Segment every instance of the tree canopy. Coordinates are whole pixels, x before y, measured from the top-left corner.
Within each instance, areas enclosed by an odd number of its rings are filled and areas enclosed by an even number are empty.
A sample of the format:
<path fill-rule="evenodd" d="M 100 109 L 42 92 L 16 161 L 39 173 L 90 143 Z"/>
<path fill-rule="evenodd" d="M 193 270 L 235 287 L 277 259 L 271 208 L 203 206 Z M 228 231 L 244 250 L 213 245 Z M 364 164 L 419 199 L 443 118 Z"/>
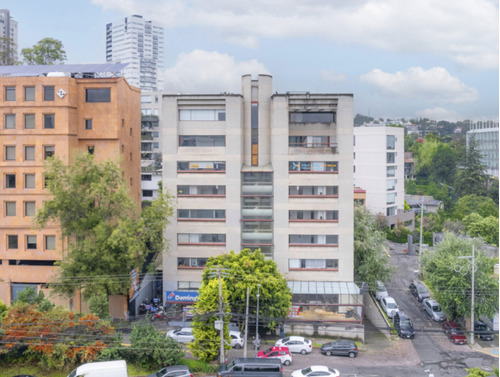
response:
<path fill-rule="evenodd" d="M 376 280 L 383 281 L 388 281 L 392 275 L 393 270 L 388 263 L 387 256 L 383 248 L 384 244 L 386 238 L 384 232 L 378 229 L 374 216 L 362 206 L 355 206 L 354 219 L 354 279 L 356 283 L 360 284 L 364 282 L 368 283 L 370 287 L 376 287 Z"/>
<path fill-rule="evenodd" d="M 48 221 L 56 221 L 60 224 L 63 236 L 68 237 L 68 248 L 66 258 L 60 262 L 60 271 L 58 281 L 53 287 L 56 292 L 71 295 L 77 289 L 82 289 L 85 298 L 101 294 L 126 294 L 130 286 L 130 272 L 132 268 L 141 267 L 145 256 L 148 252 L 147 244 L 153 244 L 157 250 L 163 242 L 163 228 L 171 211 L 168 198 L 162 194 L 156 203 L 140 218 L 138 205 L 130 198 L 119 166 L 112 161 L 96 161 L 92 154 L 77 155 L 75 162 L 69 166 L 65 166 L 60 159 L 50 159 L 46 166 L 45 176 L 48 183 L 47 188 L 52 196 L 36 214 L 35 220 L 42 228 Z"/>
<path fill-rule="evenodd" d="M 44 38 L 36 43 L 33 47 L 21 49 L 21 54 L 23 57 L 24 63 L 30 65 L 44 65 L 61 64 L 65 62 L 67 58 L 62 42 L 56 39 L 50 38 Z"/>
<path fill-rule="evenodd" d="M 463 155 L 458 167 L 455 179 L 455 189 L 459 196 L 463 196 L 475 194 L 483 195 L 487 193 L 487 187 L 488 177 L 486 173 L 486 169 L 482 161 L 482 157 L 477 147 L 477 143 L 474 138 L 471 138 L 465 154 Z"/>
<path fill-rule="evenodd" d="M 257 299 L 257 285 L 260 284 L 260 321 L 269 329 L 274 329 L 278 323 L 286 319 L 291 303 L 291 293 L 286 281 L 273 260 L 266 260 L 264 256 L 259 250 L 255 251 L 244 249 L 238 253 L 230 252 L 209 258 L 201 279 L 204 285 L 211 279 L 210 271 L 221 265 L 228 291 L 228 300 L 234 318 L 241 319 L 245 312 L 247 287 L 250 287 L 250 315 L 254 318 L 256 313 Z"/>
<path fill-rule="evenodd" d="M 464 274 L 455 271 L 455 266 L 460 266 L 465 273 L 470 261 L 458 258 L 462 256 L 472 255 L 472 247 L 475 246 L 475 264 L 477 268 L 475 275 L 475 300 L 474 311 L 476 315 L 484 315 L 491 318 L 498 309 L 498 300 L 499 288 L 498 279 L 493 274 L 495 260 L 486 256 L 483 251 L 485 245 L 481 240 L 458 237 L 450 233 L 446 233 L 443 240 L 432 250 L 428 251 L 422 255 L 422 262 L 425 280 L 433 292 L 436 299 L 441 305 L 445 312 L 452 318 L 463 316 L 470 316 L 471 310 L 471 290 L 472 284 L 470 271 Z"/>

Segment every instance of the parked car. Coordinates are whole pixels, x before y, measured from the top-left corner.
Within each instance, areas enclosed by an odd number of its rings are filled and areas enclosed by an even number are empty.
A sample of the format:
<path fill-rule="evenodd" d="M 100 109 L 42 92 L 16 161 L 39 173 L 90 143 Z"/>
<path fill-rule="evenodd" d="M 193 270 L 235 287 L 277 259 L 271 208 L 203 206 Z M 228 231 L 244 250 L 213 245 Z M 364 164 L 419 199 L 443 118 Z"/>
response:
<path fill-rule="evenodd" d="M 322 366 L 317 365 L 313 366 L 307 367 L 306 368 L 292 372 L 291 377 L 319 376 L 332 377 L 339 377 L 340 375 L 338 370 L 326 366 Z"/>
<path fill-rule="evenodd" d="M 439 322 L 445 321 L 446 320 L 446 316 L 444 312 L 442 311 L 441 307 L 437 301 L 432 299 L 424 299 L 423 301 L 423 305 L 424 309 L 428 314 L 431 318 L 433 320 Z"/>
<path fill-rule="evenodd" d="M 192 373 L 187 366 L 183 365 L 177 365 L 173 366 L 169 366 L 162 369 L 157 372 L 148 375 L 147 377 L 193 377 Z"/>
<path fill-rule="evenodd" d="M 457 344 L 467 344 L 467 339 L 465 335 L 458 324 L 455 322 L 451 321 L 447 321 L 442 324 L 442 326 L 446 334 L 449 338 L 452 343 Z"/>
<path fill-rule="evenodd" d="M 429 294 L 426 289 L 422 283 L 418 281 L 415 281 L 410 284 L 409 288 L 411 293 L 416 297 L 419 302 L 421 302 L 425 299 L 430 297 Z"/>
<path fill-rule="evenodd" d="M 308 339 L 298 336 L 291 336 L 278 340 L 275 344 L 276 347 L 287 347 L 290 352 L 296 353 L 300 353 L 304 355 L 312 351 L 312 342 Z"/>
<path fill-rule="evenodd" d="M 281 362 L 279 359 L 271 358 L 239 358 L 227 364 L 222 364 L 219 368 L 217 375 L 217 377 L 283 377 Z"/>
<path fill-rule="evenodd" d="M 396 302 L 392 297 L 388 296 L 386 296 L 381 299 L 380 303 L 383 310 L 384 310 L 388 317 L 392 319 L 395 314 L 399 311 L 399 308 Z"/>
<path fill-rule="evenodd" d="M 398 311 L 394 316 L 393 321 L 394 327 L 400 337 L 404 338 L 413 339 L 415 335 L 415 332 L 411 321 L 408 315 L 403 311 Z"/>
<path fill-rule="evenodd" d="M 258 358 L 275 358 L 280 359 L 282 364 L 287 366 L 291 364 L 292 362 L 292 357 L 287 347 L 276 347 L 274 346 L 262 351 L 259 351 L 257 355 Z"/>
<path fill-rule="evenodd" d="M 382 282 L 378 281 L 377 282 L 377 286 L 375 292 L 375 296 L 378 301 L 379 301 L 384 297 L 390 296 L 389 295 L 384 284 Z"/>
<path fill-rule="evenodd" d="M 229 331 L 230 340 L 230 344 L 232 348 L 234 348 L 238 349 L 242 348 L 244 344 L 244 340 L 242 336 L 240 331 Z"/>
<path fill-rule="evenodd" d="M 171 338 L 175 340 L 180 343 L 189 343 L 194 340 L 193 329 L 191 328 L 179 328 L 181 329 L 176 329 L 168 331 L 166 335 L 167 338 Z"/>
<path fill-rule="evenodd" d="M 321 353 L 327 356 L 336 355 L 344 356 L 348 356 L 352 358 L 357 356 L 358 350 L 356 344 L 351 340 L 344 340 L 340 339 L 338 340 L 323 344 L 321 348 Z"/>
<path fill-rule="evenodd" d="M 480 321 L 476 321 L 474 327 L 474 336 L 482 340 L 489 341 L 495 340 L 494 339 L 494 333 L 484 322 Z"/>

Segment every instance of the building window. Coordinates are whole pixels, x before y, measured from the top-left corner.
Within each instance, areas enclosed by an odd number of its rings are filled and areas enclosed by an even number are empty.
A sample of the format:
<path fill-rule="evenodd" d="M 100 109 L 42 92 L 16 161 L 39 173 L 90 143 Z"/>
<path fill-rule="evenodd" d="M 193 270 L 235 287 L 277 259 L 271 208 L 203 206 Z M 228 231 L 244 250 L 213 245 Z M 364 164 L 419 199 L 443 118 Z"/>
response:
<path fill-rule="evenodd" d="M 55 91 L 54 86 L 44 86 L 43 89 L 44 97 L 44 101 L 54 101 L 54 95 Z"/>
<path fill-rule="evenodd" d="M 391 180 L 387 180 L 387 191 L 395 190 L 395 185 L 397 181 L 398 180 L 392 179 Z"/>
<path fill-rule="evenodd" d="M 159 143 L 157 142 L 153 142 L 153 147 L 154 149 L 158 149 L 159 147 Z"/>
<path fill-rule="evenodd" d="M 179 233 L 177 236 L 178 239 L 177 242 L 179 245 L 186 244 L 217 244 L 224 245 L 226 241 L 226 234 L 206 234 L 184 233 Z"/>
<path fill-rule="evenodd" d="M 292 221 L 338 221 L 338 211 L 336 210 L 294 210 L 289 210 L 289 220 Z"/>
<path fill-rule="evenodd" d="M 177 195 L 180 196 L 225 196 L 225 185 L 177 185 Z"/>
<path fill-rule="evenodd" d="M 24 188 L 29 189 L 34 189 L 35 187 L 35 174 L 30 173 L 28 174 L 24 174 Z"/>
<path fill-rule="evenodd" d="M 24 149 L 24 157 L 25 161 L 34 161 L 35 159 L 35 146 L 25 146 Z"/>
<path fill-rule="evenodd" d="M 210 210 L 202 209 L 178 209 L 178 214 L 177 218 L 180 220 L 225 220 L 225 210 L 214 210 L 208 209 Z"/>
<path fill-rule="evenodd" d="M 18 249 L 18 236 L 16 235 L 8 235 L 7 238 L 8 245 L 8 249 Z"/>
<path fill-rule="evenodd" d="M 5 186 L 8 190 L 10 188 L 15 189 L 16 187 L 16 175 L 14 174 L 6 174 L 5 177 Z"/>
<path fill-rule="evenodd" d="M 130 128 L 129 131 L 129 136 L 132 136 L 132 128 Z"/>
<path fill-rule="evenodd" d="M 129 160 L 132 161 L 132 153 L 129 153 Z"/>
<path fill-rule="evenodd" d="M 289 161 L 289 171 L 292 172 L 338 172 L 338 162 L 334 161 L 325 161 L 327 162 L 319 161 Z"/>
<path fill-rule="evenodd" d="M 35 87 L 33 86 L 26 86 L 24 89 L 25 102 L 26 101 L 35 101 Z"/>
<path fill-rule="evenodd" d="M 152 181 L 152 175 L 148 174 L 142 174 L 141 177 L 141 181 Z"/>
<path fill-rule="evenodd" d="M 205 172 L 210 171 L 225 172 L 225 162 L 221 161 L 178 161 L 177 165 L 177 169 L 179 172 L 192 171 L 203 171 Z"/>
<path fill-rule="evenodd" d="M 335 139 L 328 136 L 289 136 L 289 147 L 296 147 L 315 148 L 334 147 L 336 144 Z"/>
<path fill-rule="evenodd" d="M 44 129 L 54 129 L 55 127 L 55 118 L 54 114 L 44 114 Z"/>
<path fill-rule="evenodd" d="M 395 166 L 387 166 L 387 177 L 394 177 L 396 172 L 396 168 L 398 167 Z"/>
<path fill-rule="evenodd" d="M 5 215 L 8 216 L 16 216 L 16 202 L 5 202 Z"/>
<path fill-rule="evenodd" d="M 124 146 L 122 143 L 121 148 L 121 153 L 124 153 Z"/>
<path fill-rule="evenodd" d="M 394 150 L 395 148 L 395 144 L 397 140 L 396 136 L 392 135 L 387 135 L 387 149 L 390 150 Z"/>
<path fill-rule="evenodd" d="M 130 186 L 133 186 L 133 178 L 130 178 L 129 180 Z"/>
<path fill-rule="evenodd" d="M 200 288 L 202 283 L 198 281 L 178 281 L 178 290 L 189 291 L 196 290 L 196 291 Z"/>
<path fill-rule="evenodd" d="M 16 88 L 14 87 L 5 87 L 5 101 L 15 101 L 16 99 Z"/>
<path fill-rule="evenodd" d="M 5 129 L 15 129 L 16 127 L 16 118 L 15 114 L 5 114 Z"/>
<path fill-rule="evenodd" d="M 289 196 L 311 196 L 326 197 L 331 196 L 329 197 L 338 197 L 338 186 L 289 186 Z"/>
<path fill-rule="evenodd" d="M 226 114 L 225 109 L 180 109 L 179 112 L 179 120 L 182 121 L 226 121 Z"/>
<path fill-rule="evenodd" d="M 47 159 L 53 156 L 54 156 L 55 152 L 55 146 L 44 146 L 44 159 Z"/>
<path fill-rule="evenodd" d="M 15 161 L 16 156 L 15 155 L 15 146 L 5 146 L 5 160 L 8 161 Z"/>
<path fill-rule="evenodd" d="M 289 235 L 289 244 L 297 246 L 302 245 L 308 245 L 329 246 L 338 246 L 338 235 Z"/>
<path fill-rule="evenodd" d="M 396 153 L 394 152 L 387 152 L 387 163 L 395 163 L 395 159 Z"/>
<path fill-rule="evenodd" d="M 87 149 L 88 149 L 88 153 L 92 155 L 94 154 L 95 150 L 95 146 L 88 146 Z"/>
<path fill-rule="evenodd" d="M 55 236 L 53 235 L 49 235 L 45 236 L 45 250 L 55 250 L 56 247 L 55 242 Z"/>
<path fill-rule="evenodd" d="M 37 248 L 37 243 L 36 236 L 34 235 L 27 235 L 26 238 L 26 243 L 27 247 L 25 248 L 33 250 Z"/>
<path fill-rule="evenodd" d="M 387 196 L 387 204 L 394 204 L 395 202 L 396 193 L 388 193 Z"/>
<path fill-rule="evenodd" d="M 215 147 L 219 146 L 224 147 L 225 145 L 225 135 L 180 135 L 179 138 L 179 146 L 184 147 Z"/>
<path fill-rule="evenodd" d="M 207 262 L 207 258 L 177 258 L 178 262 L 178 268 L 203 268 L 205 267 Z"/>
<path fill-rule="evenodd" d="M 34 129 L 35 127 L 35 114 L 25 114 L 24 117 L 24 128 L 27 129 Z"/>
<path fill-rule="evenodd" d="M 335 123 L 336 113 L 334 112 L 291 112 L 290 115 L 290 122 L 293 123 Z"/>
<path fill-rule="evenodd" d="M 87 130 L 91 130 L 92 128 L 92 119 L 85 119 L 85 129 Z"/>
<path fill-rule="evenodd" d="M 289 270 L 302 269 L 307 269 L 328 270 L 338 270 L 338 259 L 289 259 Z"/>
<path fill-rule="evenodd" d="M 147 104 L 152 103 L 152 96 L 150 95 L 142 95 L 141 98 L 141 103 L 145 103 Z"/>
<path fill-rule="evenodd" d="M 93 89 L 86 89 L 86 102 L 89 103 L 106 103 L 110 102 L 110 88 L 95 88 Z"/>
<path fill-rule="evenodd" d="M 28 202 L 24 202 L 24 216 L 34 216 L 35 214 L 35 202 L 33 201 L 26 201 Z"/>
<path fill-rule="evenodd" d="M 153 197 L 153 190 L 142 190 L 142 196 L 145 197 Z"/>
<path fill-rule="evenodd" d="M 387 216 L 391 216 L 396 215 L 396 211 L 397 207 L 388 207 L 386 212 L 387 214 Z"/>

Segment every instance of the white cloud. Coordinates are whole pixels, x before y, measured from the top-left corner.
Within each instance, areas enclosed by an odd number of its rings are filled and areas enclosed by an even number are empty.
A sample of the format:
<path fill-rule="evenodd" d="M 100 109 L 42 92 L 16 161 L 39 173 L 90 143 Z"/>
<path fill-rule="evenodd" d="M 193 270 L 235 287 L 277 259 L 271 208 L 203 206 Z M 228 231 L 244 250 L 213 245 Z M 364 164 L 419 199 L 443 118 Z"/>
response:
<path fill-rule="evenodd" d="M 360 77 L 360 80 L 374 86 L 383 94 L 393 97 L 400 98 L 425 99 L 432 102 L 451 103 L 463 103 L 476 101 L 479 96 L 478 91 L 474 88 L 467 86 L 456 77 L 451 75 L 445 68 L 437 67 L 426 70 L 420 67 L 412 67 L 405 71 L 398 71 L 394 73 L 388 73 L 384 72 L 379 69 L 375 69 L 368 73 Z"/>
<path fill-rule="evenodd" d="M 247 74 L 257 75 L 258 74 L 269 74 L 269 71 L 265 68 L 263 64 L 255 60 L 243 61 L 237 61 L 232 56 L 213 51 L 194 50 L 189 53 L 183 53 L 178 56 L 175 66 L 164 71 L 164 89 L 169 92 L 190 93 L 219 93 L 224 92 L 241 93 L 241 76 Z"/>
<path fill-rule="evenodd" d="M 329 70 L 324 70 L 320 71 L 321 79 L 335 83 L 342 82 L 346 80 L 347 79 L 346 75 L 342 74 L 339 74 L 333 71 Z"/>
<path fill-rule="evenodd" d="M 324 39 L 341 44 L 362 45 L 397 53 L 429 53 L 445 56 L 465 66 L 481 69 L 498 69 L 499 14 L 497 1 L 491 0 L 366 0 L 340 1 L 322 0 L 255 0 L 251 1 L 203 0 L 92 0 L 106 9 L 118 9 L 127 14 L 141 14 L 146 15 L 167 28 L 200 26 L 216 30 L 225 40 L 253 48 L 257 48 L 259 38 L 313 38 Z"/>
<path fill-rule="evenodd" d="M 437 121 L 444 120 L 452 122 L 460 121 L 464 119 L 462 115 L 454 111 L 445 109 L 440 107 L 431 108 L 422 110 L 415 112 L 415 114 L 418 117 L 432 119 Z"/>

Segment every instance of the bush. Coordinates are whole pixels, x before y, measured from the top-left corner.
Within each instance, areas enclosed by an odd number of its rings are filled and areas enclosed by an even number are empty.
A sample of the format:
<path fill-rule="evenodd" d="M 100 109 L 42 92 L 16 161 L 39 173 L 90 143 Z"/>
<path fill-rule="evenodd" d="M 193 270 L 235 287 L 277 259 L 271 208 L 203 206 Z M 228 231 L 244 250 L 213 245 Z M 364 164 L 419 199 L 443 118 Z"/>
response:
<path fill-rule="evenodd" d="M 185 353 L 181 345 L 177 342 L 169 338 L 166 338 L 164 334 L 158 332 L 151 323 L 142 323 L 133 328 L 130 338 L 131 344 L 131 361 L 143 368 L 154 369 L 170 365 L 174 365 L 178 364 Z"/>
<path fill-rule="evenodd" d="M 189 359 L 181 359 L 180 364 L 188 366 L 192 373 L 200 373 L 211 374 L 216 373 L 219 367 L 219 365 L 215 365 L 204 362 L 199 360 Z"/>
<path fill-rule="evenodd" d="M 88 301 L 89 308 L 92 314 L 96 315 L 97 316 L 102 319 L 106 319 L 109 318 L 109 303 L 107 295 L 103 294 L 99 294 L 101 295 L 92 296 Z"/>

